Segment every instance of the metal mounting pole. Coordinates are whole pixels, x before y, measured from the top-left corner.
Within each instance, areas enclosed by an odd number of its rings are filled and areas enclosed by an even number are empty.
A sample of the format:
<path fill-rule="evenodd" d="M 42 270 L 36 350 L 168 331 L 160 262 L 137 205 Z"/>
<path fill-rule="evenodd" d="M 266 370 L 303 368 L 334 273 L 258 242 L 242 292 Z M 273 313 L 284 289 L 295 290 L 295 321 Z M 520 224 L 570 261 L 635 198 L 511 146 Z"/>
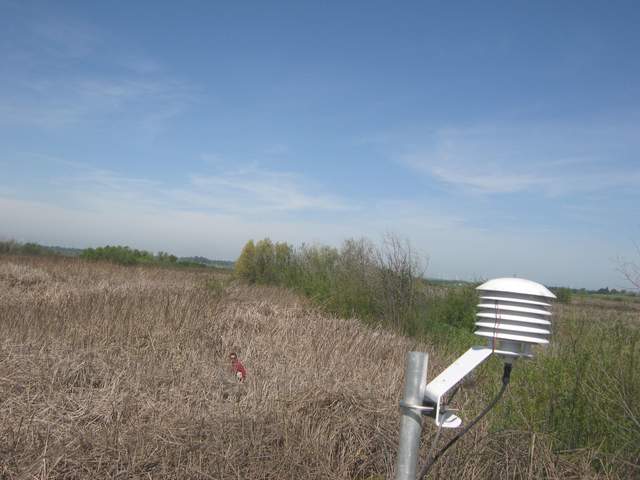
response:
<path fill-rule="evenodd" d="M 426 380 L 428 361 L 428 354 L 421 352 L 408 352 L 406 359 L 405 374 L 404 397 L 400 403 L 401 413 L 400 437 L 396 468 L 396 480 L 416 480 L 417 464 L 422 426 L 421 408 L 423 404 L 426 386 Z"/>

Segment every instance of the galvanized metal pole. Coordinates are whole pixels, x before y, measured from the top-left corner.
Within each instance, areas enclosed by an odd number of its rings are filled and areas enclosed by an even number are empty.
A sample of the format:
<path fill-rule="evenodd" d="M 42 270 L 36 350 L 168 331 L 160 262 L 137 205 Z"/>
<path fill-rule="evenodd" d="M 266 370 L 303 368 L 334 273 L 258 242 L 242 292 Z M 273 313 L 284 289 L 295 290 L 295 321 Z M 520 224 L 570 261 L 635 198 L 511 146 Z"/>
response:
<path fill-rule="evenodd" d="M 400 437 L 396 469 L 396 480 L 415 480 L 416 476 L 418 456 L 422 426 L 421 410 L 415 407 L 422 406 L 425 393 L 428 361 L 428 354 L 421 352 L 408 352 L 406 359 L 405 374 L 404 397 L 401 403 L 401 416 Z"/>

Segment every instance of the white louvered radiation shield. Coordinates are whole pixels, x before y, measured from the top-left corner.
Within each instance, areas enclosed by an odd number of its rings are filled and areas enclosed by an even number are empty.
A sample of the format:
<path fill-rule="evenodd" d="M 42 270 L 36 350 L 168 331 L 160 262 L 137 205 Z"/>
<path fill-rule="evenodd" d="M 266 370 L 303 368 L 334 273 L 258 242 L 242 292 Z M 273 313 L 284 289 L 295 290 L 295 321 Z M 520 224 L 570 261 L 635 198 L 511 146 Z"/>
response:
<path fill-rule="evenodd" d="M 509 357 L 533 357 L 532 345 L 548 345 L 551 332 L 551 300 L 556 298 L 554 294 L 541 284 L 520 278 L 497 278 L 489 281 L 477 287 L 480 299 L 476 317 L 476 329 L 475 334 L 488 339 L 489 347 L 497 354 Z"/>
<path fill-rule="evenodd" d="M 422 429 L 421 414 L 432 416 L 438 428 L 459 428 L 463 420 L 448 408 L 452 390 L 476 368 L 495 353 L 503 358 L 504 364 L 502 386 L 497 395 L 480 414 L 438 451 L 420 471 L 418 478 L 423 478 L 441 455 L 472 427 L 498 402 L 508 385 L 514 360 L 520 357 L 533 357 L 533 346 L 549 344 L 551 335 L 551 302 L 556 296 L 541 284 L 520 278 L 499 278 L 488 281 L 477 288 L 480 302 L 477 309 L 475 334 L 487 340 L 488 346 L 473 346 L 433 379 L 426 384 L 427 368 L 427 355 L 421 352 L 408 352 L 407 357 L 404 399 L 400 402 L 402 417 L 396 476 L 396 480 L 410 480 L 416 478 L 416 468 Z"/>

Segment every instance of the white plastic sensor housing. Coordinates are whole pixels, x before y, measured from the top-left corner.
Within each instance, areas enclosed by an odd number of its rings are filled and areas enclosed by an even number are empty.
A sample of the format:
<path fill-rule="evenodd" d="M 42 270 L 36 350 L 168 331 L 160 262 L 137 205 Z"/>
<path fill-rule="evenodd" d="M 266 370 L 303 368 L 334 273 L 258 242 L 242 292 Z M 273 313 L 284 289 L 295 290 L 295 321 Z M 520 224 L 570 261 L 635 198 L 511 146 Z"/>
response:
<path fill-rule="evenodd" d="M 551 333 L 551 300 L 556 298 L 554 294 L 541 284 L 532 281 L 519 278 L 497 278 L 489 281 L 477 287 L 480 299 L 476 316 L 476 329 L 475 334 L 488 339 L 488 345 L 494 353 L 509 357 L 533 357 L 531 346 L 548 344 Z"/>
<path fill-rule="evenodd" d="M 504 357 L 509 363 L 518 357 L 532 357 L 532 345 L 548 345 L 551 332 L 551 300 L 557 297 L 541 284 L 528 280 L 517 278 L 497 278 L 489 281 L 477 287 L 480 299 L 476 316 L 476 329 L 475 334 L 488 339 L 488 345 L 472 347 L 426 386 L 425 393 L 425 401 L 434 406 L 436 425 L 448 428 L 457 428 L 463 423 L 459 417 L 442 409 L 442 400 L 446 393 L 478 366 L 494 353 Z"/>

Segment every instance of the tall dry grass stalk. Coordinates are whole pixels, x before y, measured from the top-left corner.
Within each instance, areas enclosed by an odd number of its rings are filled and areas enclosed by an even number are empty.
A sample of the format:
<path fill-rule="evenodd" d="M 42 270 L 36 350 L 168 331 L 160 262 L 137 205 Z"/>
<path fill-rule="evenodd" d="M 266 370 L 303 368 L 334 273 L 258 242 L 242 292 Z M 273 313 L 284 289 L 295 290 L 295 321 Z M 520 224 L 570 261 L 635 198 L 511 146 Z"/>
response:
<path fill-rule="evenodd" d="M 445 358 L 435 349 L 383 330 L 365 328 L 360 322 L 325 316 L 304 300 L 278 288 L 238 286 L 203 270 L 176 270 L 89 264 L 73 259 L 0 257 L 0 478 L 75 478 L 316 479 L 388 478 L 392 473 L 397 443 L 404 356 L 412 349 L 432 351 L 429 371 L 441 372 Z M 547 439 L 524 432 L 489 433 L 482 424 L 453 449 L 434 472 L 434 478 L 595 478 L 590 452 L 573 452 L 571 459 L 551 452 Z M 228 371 L 227 354 L 235 349 L 249 371 L 246 383 L 237 385 Z M 463 391 L 459 398 L 462 408 L 474 409 L 478 400 L 473 392 Z M 210 287 L 212 281 L 229 283 L 224 289 Z M 430 421 L 425 428 L 425 442 L 433 432 Z"/>

